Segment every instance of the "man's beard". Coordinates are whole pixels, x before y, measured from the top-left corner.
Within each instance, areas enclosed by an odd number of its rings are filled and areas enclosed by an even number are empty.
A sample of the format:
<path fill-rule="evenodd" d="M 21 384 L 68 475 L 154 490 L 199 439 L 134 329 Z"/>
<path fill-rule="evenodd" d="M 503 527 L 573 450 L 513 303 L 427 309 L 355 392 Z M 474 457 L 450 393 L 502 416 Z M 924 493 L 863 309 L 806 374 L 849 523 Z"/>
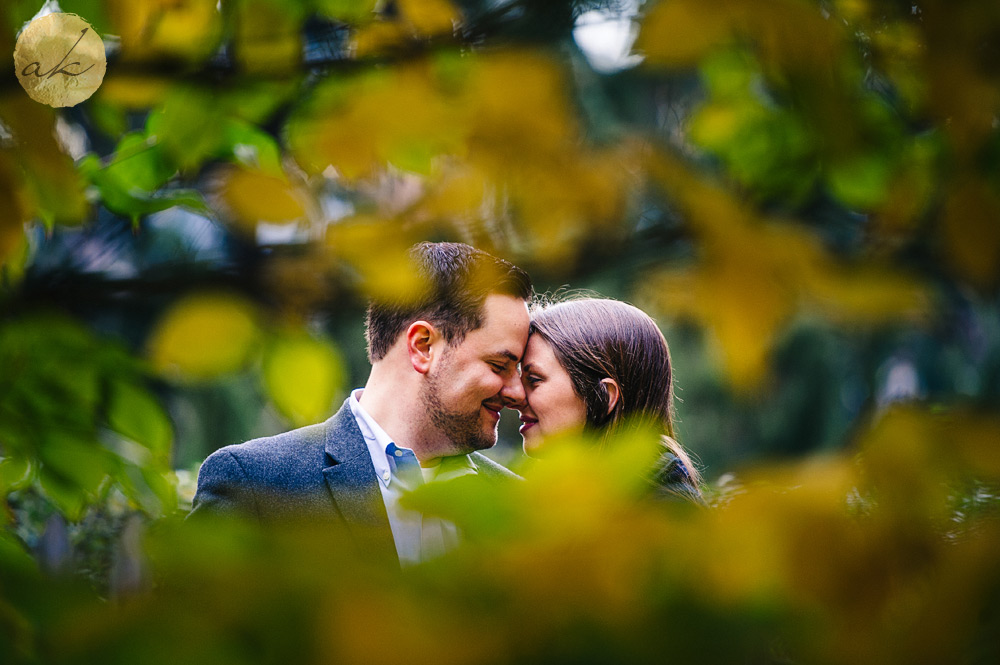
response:
<path fill-rule="evenodd" d="M 452 411 L 445 408 L 440 397 L 440 385 L 438 379 L 439 373 L 429 375 L 427 387 L 423 394 L 425 405 L 433 425 L 440 431 L 454 444 L 457 454 L 490 448 L 496 443 L 495 431 L 485 431 L 482 424 L 480 407 L 470 413 Z"/>

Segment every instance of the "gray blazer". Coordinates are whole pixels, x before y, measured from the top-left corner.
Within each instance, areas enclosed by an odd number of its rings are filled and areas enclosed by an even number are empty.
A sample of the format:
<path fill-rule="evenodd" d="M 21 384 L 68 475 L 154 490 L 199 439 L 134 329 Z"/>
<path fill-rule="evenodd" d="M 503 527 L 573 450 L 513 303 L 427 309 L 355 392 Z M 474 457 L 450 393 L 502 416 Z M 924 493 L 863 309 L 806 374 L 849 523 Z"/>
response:
<path fill-rule="evenodd" d="M 347 401 L 327 422 L 222 448 L 210 455 L 201 466 L 191 517 L 206 513 L 246 515 L 262 521 L 271 519 L 296 520 L 319 518 L 343 526 L 355 542 L 395 558 L 395 548 L 377 477 L 365 441 Z M 471 453 L 470 459 L 484 481 L 520 478 L 480 453 Z"/>

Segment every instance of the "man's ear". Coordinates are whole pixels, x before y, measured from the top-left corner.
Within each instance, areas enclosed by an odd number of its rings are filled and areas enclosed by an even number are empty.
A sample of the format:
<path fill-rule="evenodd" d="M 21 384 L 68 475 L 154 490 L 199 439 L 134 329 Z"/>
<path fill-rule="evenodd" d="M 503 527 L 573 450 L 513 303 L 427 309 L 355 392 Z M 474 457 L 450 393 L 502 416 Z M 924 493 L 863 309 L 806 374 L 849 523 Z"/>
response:
<path fill-rule="evenodd" d="M 435 352 L 434 347 L 441 335 L 434 325 L 424 320 L 418 320 L 409 325 L 406 331 L 406 347 L 409 359 L 414 370 L 425 375 L 429 370 Z"/>
<path fill-rule="evenodd" d="M 614 409 L 620 397 L 620 389 L 616 381 L 610 378 L 603 378 L 600 382 L 604 387 L 608 397 L 607 415 L 610 415 Z"/>

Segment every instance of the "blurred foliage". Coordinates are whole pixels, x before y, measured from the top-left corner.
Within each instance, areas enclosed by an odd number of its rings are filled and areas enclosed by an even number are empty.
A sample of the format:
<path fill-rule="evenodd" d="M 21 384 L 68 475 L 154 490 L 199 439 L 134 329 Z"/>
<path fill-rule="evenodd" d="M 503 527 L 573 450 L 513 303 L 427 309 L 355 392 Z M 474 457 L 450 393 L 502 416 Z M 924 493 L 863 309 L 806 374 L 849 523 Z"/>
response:
<path fill-rule="evenodd" d="M 18 550 L 3 550 L 5 662 L 122 663 L 152 657 L 155 662 L 232 663 L 255 662 L 497 663 L 518 662 L 662 662 L 665 657 L 720 663 L 771 662 L 882 663 L 995 662 L 1000 580 L 996 564 L 1000 549 L 1000 505 L 994 492 L 989 509 L 973 516 L 956 510 L 970 497 L 957 491 L 974 475 L 995 489 L 1000 481 L 995 441 L 1000 429 L 998 417 L 906 407 L 893 409 L 857 436 L 858 456 L 817 458 L 748 475 L 710 508 L 643 498 L 637 463 L 655 456 L 656 441 L 623 441 L 596 460 L 590 448 L 565 447 L 554 461 L 526 470 L 526 482 L 484 486 L 469 476 L 424 486 L 410 497 L 411 505 L 452 518 L 464 529 L 466 543 L 446 556 L 401 573 L 392 563 L 349 548 L 333 524 L 285 522 L 264 529 L 234 521 L 159 522 L 148 529 L 144 540 L 155 591 L 134 590 L 116 603 L 103 603 L 66 580 L 45 578 Z"/>
<path fill-rule="evenodd" d="M 998 655 L 997 411 L 1000 383 L 1000 4 L 985 1 L 793 0 L 549 0 L 62 0 L 60 7 L 85 17 L 109 44 L 108 76 L 93 99 L 58 112 L 28 100 L 7 69 L 0 90 L 0 484 L 6 499 L 0 547 L 0 653 L 4 662 L 433 660 L 437 662 L 662 660 L 667 657 L 718 662 L 996 662 Z M 469 538 L 464 548 L 401 577 L 306 530 L 267 534 L 237 525 L 179 529 L 170 515 L 190 501 L 193 466 L 217 446 L 323 419 L 366 373 L 362 326 L 364 298 L 412 294 L 404 250 L 421 239 L 456 239 L 491 250 L 529 269 L 542 292 L 569 284 L 635 302 L 659 319 L 674 352 L 681 442 L 703 460 L 715 506 L 706 512 L 638 500 L 632 470 L 643 465 L 641 441 L 596 462 L 581 452 L 526 471 L 529 483 L 497 493 L 453 483 L 412 499 L 457 521 Z M 12 53 L 17 30 L 39 10 L 41 0 L 11 0 L 0 9 L 0 55 Z M 617 60 L 601 65 L 580 29 L 595 22 L 626 37 Z M 393 641 L 370 627 L 394 616 L 407 636 Z M 507 418 L 497 454 L 518 463 Z M 329 575 L 340 566 L 358 571 L 346 580 Z"/>

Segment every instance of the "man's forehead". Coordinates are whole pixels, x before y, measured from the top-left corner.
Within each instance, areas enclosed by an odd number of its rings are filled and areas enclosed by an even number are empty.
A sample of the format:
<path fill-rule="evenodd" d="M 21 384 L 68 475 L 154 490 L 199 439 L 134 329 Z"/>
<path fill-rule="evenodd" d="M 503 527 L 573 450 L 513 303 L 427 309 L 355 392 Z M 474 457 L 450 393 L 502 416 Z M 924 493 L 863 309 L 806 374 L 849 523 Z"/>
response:
<path fill-rule="evenodd" d="M 497 353 L 508 353 L 519 358 L 526 342 L 529 323 L 527 304 L 524 300 L 512 296 L 493 294 L 484 302 L 484 323 L 466 336 L 467 340 L 474 339 L 478 342 L 487 343 L 494 347 L 493 351 Z"/>

